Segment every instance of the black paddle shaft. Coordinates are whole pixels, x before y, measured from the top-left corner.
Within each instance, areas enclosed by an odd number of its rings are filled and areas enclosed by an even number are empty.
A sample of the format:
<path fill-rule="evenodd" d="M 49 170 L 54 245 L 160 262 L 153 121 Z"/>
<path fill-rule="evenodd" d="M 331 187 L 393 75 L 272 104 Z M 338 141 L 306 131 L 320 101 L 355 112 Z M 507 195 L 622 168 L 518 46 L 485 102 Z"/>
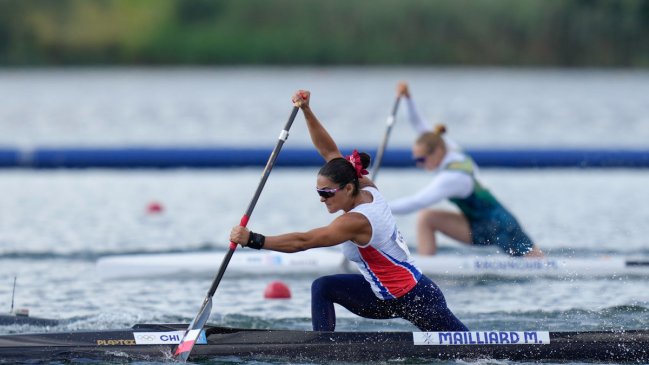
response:
<path fill-rule="evenodd" d="M 254 209 L 267 180 L 284 143 L 288 137 L 288 133 L 298 112 L 299 108 L 295 106 L 292 111 L 286 124 L 280 135 L 277 143 L 269 158 L 262 174 L 261 179 L 253 197 L 250 202 L 248 207 L 244 215 L 241 220 L 240 225 L 245 227 Z M 231 242 L 229 249 L 224 258 L 217 274 L 208 292 L 208 297 L 212 297 L 217 289 L 219 284 L 230 261 L 233 254 L 236 249 L 237 245 Z"/>
<path fill-rule="evenodd" d="M 199 330 L 204 326 L 208 319 L 212 308 L 212 298 L 221 280 L 233 254 L 236 249 L 237 244 L 231 241 L 229 249 L 223 260 L 218 272 L 198 313 L 194 319 L 190 324 L 181 341 L 174 352 L 174 358 L 183 362 L 187 360 L 195 343 L 200 333 Z M 261 193 L 272 168 L 284 143 L 288 137 L 288 132 L 295 118 L 299 108 L 295 106 L 292 111 L 288 121 L 284 129 L 281 133 L 278 141 L 269 159 L 262 175 L 261 180 L 244 216 L 241 219 L 240 226 L 245 227 Z"/>
<path fill-rule="evenodd" d="M 387 125 L 385 133 L 381 144 L 377 153 L 376 159 L 373 165 L 372 170 L 372 175 L 371 180 L 374 181 L 378 173 L 379 168 L 381 164 L 385 150 L 387 146 L 388 140 L 396 118 L 396 115 L 401 97 L 400 96 L 395 99 L 391 113 L 387 121 Z"/>

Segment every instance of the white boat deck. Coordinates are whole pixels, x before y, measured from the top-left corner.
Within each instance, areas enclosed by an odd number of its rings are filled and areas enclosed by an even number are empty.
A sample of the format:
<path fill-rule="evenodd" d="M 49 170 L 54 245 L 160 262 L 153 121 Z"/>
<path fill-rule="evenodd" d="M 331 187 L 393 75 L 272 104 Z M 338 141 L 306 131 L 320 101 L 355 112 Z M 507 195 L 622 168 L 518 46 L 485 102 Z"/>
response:
<path fill-rule="evenodd" d="M 511 257 L 498 255 L 481 256 L 471 255 L 461 256 L 453 255 L 420 256 L 414 255 L 416 263 L 427 276 L 455 276 L 460 277 L 483 276 L 524 277 L 544 276 L 565 277 L 601 276 L 618 277 L 631 275 L 638 276 L 649 276 L 649 259 L 631 259 L 605 256 L 581 258 L 561 257 L 548 257 L 540 259 Z M 218 252 L 199 252 L 110 256 L 100 258 L 97 263 L 97 271 L 102 279 L 112 279 L 154 277 L 213 276 L 221 264 L 225 251 Z M 355 268 L 338 251 L 322 249 L 289 254 L 270 251 L 255 251 L 238 249 L 234 254 L 227 268 L 227 275 L 256 275 L 327 274 L 343 272 L 355 272 Z"/>

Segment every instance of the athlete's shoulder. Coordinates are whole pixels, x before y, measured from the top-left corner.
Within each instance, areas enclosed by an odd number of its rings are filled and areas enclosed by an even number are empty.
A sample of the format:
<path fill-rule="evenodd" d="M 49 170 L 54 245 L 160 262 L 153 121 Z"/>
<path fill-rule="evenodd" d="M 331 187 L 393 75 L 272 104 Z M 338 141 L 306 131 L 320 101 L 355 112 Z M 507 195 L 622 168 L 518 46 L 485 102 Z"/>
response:
<path fill-rule="evenodd" d="M 475 164 L 472 158 L 465 154 L 457 152 L 453 152 L 445 166 L 444 166 L 443 170 L 458 171 L 463 172 L 469 174 L 473 174 L 476 168 Z"/>

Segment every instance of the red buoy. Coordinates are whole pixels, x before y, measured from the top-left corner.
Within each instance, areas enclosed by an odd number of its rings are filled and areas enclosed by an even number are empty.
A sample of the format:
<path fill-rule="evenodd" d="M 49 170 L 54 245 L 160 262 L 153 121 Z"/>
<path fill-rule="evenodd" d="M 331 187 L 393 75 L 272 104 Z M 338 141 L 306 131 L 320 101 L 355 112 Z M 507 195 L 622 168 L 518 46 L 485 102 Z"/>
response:
<path fill-rule="evenodd" d="M 275 281 L 268 284 L 264 292 L 264 298 L 269 299 L 291 299 L 291 293 L 289 287 L 284 283 L 280 281 Z"/>
<path fill-rule="evenodd" d="M 150 214 L 158 214 L 162 213 L 163 209 L 162 204 L 158 203 L 160 202 L 152 201 L 147 207 L 147 212 Z"/>

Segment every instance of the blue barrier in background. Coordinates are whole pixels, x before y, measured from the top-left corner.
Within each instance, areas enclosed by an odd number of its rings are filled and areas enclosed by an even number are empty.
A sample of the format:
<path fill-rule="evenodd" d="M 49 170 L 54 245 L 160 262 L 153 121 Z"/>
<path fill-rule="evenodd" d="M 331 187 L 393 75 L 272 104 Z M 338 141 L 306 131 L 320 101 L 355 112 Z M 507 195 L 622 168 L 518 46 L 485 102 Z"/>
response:
<path fill-rule="evenodd" d="M 258 166 L 265 166 L 272 148 L 239 148 L 221 147 L 183 148 L 127 147 L 125 148 L 68 148 L 0 149 L 0 167 L 47 168 L 220 168 Z M 649 168 L 649 150 L 609 149 L 538 149 L 467 149 L 466 151 L 482 167 L 521 168 L 550 168 L 565 167 L 588 168 Z M 313 147 L 285 147 L 281 152 L 276 162 L 276 166 L 293 167 L 320 166 L 324 163 Z M 382 162 L 383 167 L 413 167 L 410 148 L 391 148 L 386 151 Z M 374 155 L 375 149 L 358 149 Z M 343 147 L 343 153 L 349 153 L 352 149 Z"/>
<path fill-rule="evenodd" d="M 18 166 L 19 160 L 20 160 L 18 151 L 10 149 L 0 149 L 0 167 L 13 167 Z"/>

